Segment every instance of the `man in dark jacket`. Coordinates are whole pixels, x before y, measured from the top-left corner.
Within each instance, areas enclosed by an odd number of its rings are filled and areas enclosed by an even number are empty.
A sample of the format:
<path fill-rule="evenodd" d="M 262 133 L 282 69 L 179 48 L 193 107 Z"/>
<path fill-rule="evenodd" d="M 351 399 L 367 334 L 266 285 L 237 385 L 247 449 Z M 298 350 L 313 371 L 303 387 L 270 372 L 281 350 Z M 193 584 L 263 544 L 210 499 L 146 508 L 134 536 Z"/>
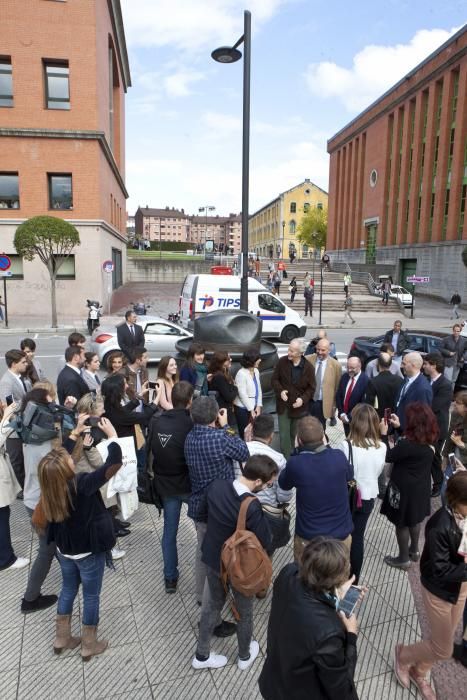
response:
<path fill-rule="evenodd" d="M 451 319 L 455 316 L 458 320 L 459 316 L 458 311 L 458 307 L 461 303 L 461 298 L 457 290 L 452 296 L 450 302 L 450 303 L 452 307 Z"/>
<path fill-rule="evenodd" d="M 404 351 L 408 349 L 409 345 L 409 340 L 405 331 L 402 330 L 402 323 L 400 320 L 396 320 L 394 323 L 393 329 L 387 332 L 386 333 L 383 340 L 383 343 L 389 343 L 393 346 L 395 354 L 398 356 L 402 355 Z"/>
<path fill-rule="evenodd" d="M 346 436 L 349 433 L 352 410 L 359 403 L 363 402 L 368 384 L 368 376 L 363 372 L 360 357 L 352 356 L 347 359 L 347 372 L 342 375 L 336 394 L 336 404 L 339 417 L 343 424 L 344 429 Z"/>
<path fill-rule="evenodd" d="M 69 346 L 65 352 L 65 357 L 66 365 L 60 372 L 57 378 L 57 392 L 60 405 L 64 405 L 65 401 L 68 396 L 74 397 L 77 401 L 90 391 L 88 386 L 81 375 L 81 369 L 84 363 L 84 350 L 78 346 Z"/>
<path fill-rule="evenodd" d="M 432 389 L 426 377 L 421 372 L 423 361 L 422 356 L 417 352 L 412 352 L 405 355 L 402 360 L 401 365 L 405 375 L 404 383 L 401 386 L 396 403 L 396 413 L 400 422 L 400 431 L 403 433 L 405 429 L 405 414 L 406 408 L 409 403 L 418 402 L 424 403 L 431 407 L 433 395 Z"/>
<path fill-rule="evenodd" d="M 440 493 L 443 480 L 443 472 L 441 466 L 442 459 L 441 454 L 444 443 L 448 435 L 448 431 L 450 408 L 453 397 L 452 383 L 443 375 L 444 367 L 444 363 L 442 357 L 437 353 L 429 353 L 424 357 L 423 368 L 424 374 L 429 378 L 433 394 L 432 405 L 431 406 L 437 420 L 439 431 L 439 439 L 434 447 L 435 451 L 431 470 L 433 482 L 432 497 L 437 497 Z"/>
<path fill-rule="evenodd" d="M 141 326 L 137 324 L 137 316 L 135 312 L 129 309 L 125 314 L 125 322 L 117 327 L 117 341 L 120 348 L 127 358 L 132 361 L 130 351 L 134 348 L 145 347 L 145 339 L 144 332 Z"/>
<path fill-rule="evenodd" d="M 393 414 L 396 409 L 396 400 L 400 390 L 403 380 L 401 376 L 396 374 L 391 373 L 392 359 L 389 353 L 381 352 L 377 360 L 377 364 L 376 368 L 378 373 L 370 379 L 367 388 L 365 398 L 365 402 L 375 407 L 381 419 L 383 418 L 385 409 L 389 408 Z"/>
<path fill-rule="evenodd" d="M 194 669 L 219 668 L 227 664 L 226 656 L 211 654 L 210 643 L 212 635 L 226 600 L 226 592 L 220 577 L 221 561 L 221 553 L 224 542 L 232 536 L 236 530 L 240 508 L 243 500 L 272 485 L 277 476 L 278 470 L 276 462 L 266 455 L 253 455 L 248 459 L 240 476 L 233 481 L 215 480 L 209 486 L 207 492 L 208 517 L 206 534 L 202 546 L 202 558 L 207 568 L 207 583 L 209 594 L 203 597 L 198 643 L 195 656 L 191 662 Z M 252 639 L 254 597 L 247 597 L 231 587 L 239 618 L 237 630 L 238 648 L 238 668 L 243 671 L 250 667 L 259 654 L 259 644 Z M 271 549 L 271 534 L 259 500 L 254 497 L 247 507 L 246 518 L 246 529 L 254 533 L 266 552 Z"/>
<path fill-rule="evenodd" d="M 149 428 L 148 442 L 154 458 L 153 470 L 156 490 L 162 500 L 164 523 L 162 539 L 162 549 L 164 564 L 165 589 L 167 593 L 175 593 L 179 576 L 178 565 L 177 538 L 182 503 L 187 503 L 191 492 L 191 486 L 184 452 L 185 440 L 193 425 L 189 410 L 191 406 L 194 388 L 190 383 L 182 381 L 175 384 L 172 391 L 172 400 L 173 408 L 152 419 Z"/>
<path fill-rule="evenodd" d="M 302 342 L 298 339 L 294 339 L 289 344 L 287 356 L 281 357 L 276 365 L 272 379 L 272 386 L 276 396 L 276 405 L 279 425 L 280 445 L 281 451 L 287 459 L 290 455 L 294 447 L 297 427 L 297 420 L 308 414 L 308 405 L 314 394 L 316 385 L 314 367 L 303 357 Z"/>
<path fill-rule="evenodd" d="M 314 287 L 309 284 L 305 286 L 304 291 L 305 307 L 304 316 L 306 317 L 309 311 L 310 316 L 313 317 L 313 307 L 314 291 Z"/>
<path fill-rule="evenodd" d="M 461 324 L 455 324 L 452 329 L 452 334 L 444 338 L 441 342 L 440 352 L 444 359 L 444 366 L 445 364 L 444 374 L 447 379 L 452 382 L 452 386 L 454 387 L 460 370 L 463 365 L 464 359 L 464 354 L 467 349 L 467 339 L 460 336 L 462 329 Z"/>

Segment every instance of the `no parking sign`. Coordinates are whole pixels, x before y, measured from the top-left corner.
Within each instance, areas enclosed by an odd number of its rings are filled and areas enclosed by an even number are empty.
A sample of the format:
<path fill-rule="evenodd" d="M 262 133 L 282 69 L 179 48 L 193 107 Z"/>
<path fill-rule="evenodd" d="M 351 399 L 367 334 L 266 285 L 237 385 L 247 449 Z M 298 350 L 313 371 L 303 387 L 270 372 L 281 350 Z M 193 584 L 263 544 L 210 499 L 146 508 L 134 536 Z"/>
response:
<path fill-rule="evenodd" d="M 103 262 L 102 268 L 104 272 L 109 273 L 109 274 L 113 272 L 114 268 L 114 264 L 112 260 L 107 260 Z"/>

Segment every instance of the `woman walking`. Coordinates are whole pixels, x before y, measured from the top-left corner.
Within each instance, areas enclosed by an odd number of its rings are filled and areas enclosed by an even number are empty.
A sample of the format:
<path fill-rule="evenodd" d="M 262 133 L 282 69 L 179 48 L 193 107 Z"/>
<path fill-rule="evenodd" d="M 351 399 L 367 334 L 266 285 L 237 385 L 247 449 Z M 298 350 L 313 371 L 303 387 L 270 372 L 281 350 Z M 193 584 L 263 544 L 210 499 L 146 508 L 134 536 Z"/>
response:
<path fill-rule="evenodd" d="M 235 377 L 235 384 L 239 393 L 234 400 L 234 408 L 239 434 L 242 439 L 244 438 L 244 432 L 249 422 L 261 413 L 262 405 L 262 392 L 259 372 L 258 368 L 261 362 L 260 354 L 256 351 L 247 351 L 243 355 L 240 361 L 241 367 L 238 371 Z"/>
<path fill-rule="evenodd" d="M 97 640 L 100 597 L 105 565 L 111 563 L 111 551 L 115 544 L 115 537 L 111 518 L 103 503 L 99 490 L 122 467 L 122 452 L 118 443 L 109 443 L 107 461 L 95 472 L 75 474 L 74 462 L 64 448 L 53 450 L 40 461 L 38 470 L 41 493 L 41 505 L 47 523 L 47 542 L 55 543 L 62 574 L 62 587 L 58 601 L 54 650 L 57 655 L 65 649 L 73 649 L 81 643 L 81 657 L 87 662 L 92 656 L 103 653 L 108 645 L 108 640 Z M 82 638 L 72 637 L 71 632 L 71 619 L 74 602 L 81 583 L 83 594 Z"/>
<path fill-rule="evenodd" d="M 290 302 L 293 303 L 294 301 L 297 290 L 297 285 L 296 276 L 293 276 L 293 277 L 289 284 L 290 292 Z"/>

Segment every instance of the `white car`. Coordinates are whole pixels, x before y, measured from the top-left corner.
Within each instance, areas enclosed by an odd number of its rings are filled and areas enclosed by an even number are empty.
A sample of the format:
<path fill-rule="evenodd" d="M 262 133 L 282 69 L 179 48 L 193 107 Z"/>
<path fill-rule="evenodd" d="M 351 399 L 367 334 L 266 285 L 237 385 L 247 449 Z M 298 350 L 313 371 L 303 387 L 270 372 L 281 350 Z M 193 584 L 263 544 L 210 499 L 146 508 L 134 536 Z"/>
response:
<path fill-rule="evenodd" d="M 396 298 L 400 300 L 404 306 L 408 307 L 412 306 L 412 294 L 407 290 L 403 287 L 398 285 L 392 285 L 391 290 L 389 296 L 391 298 Z"/>
<path fill-rule="evenodd" d="M 138 324 L 142 326 L 145 336 L 145 346 L 148 352 L 150 362 L 159 362 L 163 356 L 172 355 L 177 352 L 175 345 L 178 340 L 188 337 L 192 337 L 191 333 L 177 324 L 160 317 L 147 315 L 138 317 Z M 108 321 L 96 329 L 91 336 L 90 350 L 98 355 L 102 365 L 106 365 L 108 357 L 111 352 L 120 350 L 117 340 L 117 326 L 124 321 L 120 318 L 113 323 Z"/>

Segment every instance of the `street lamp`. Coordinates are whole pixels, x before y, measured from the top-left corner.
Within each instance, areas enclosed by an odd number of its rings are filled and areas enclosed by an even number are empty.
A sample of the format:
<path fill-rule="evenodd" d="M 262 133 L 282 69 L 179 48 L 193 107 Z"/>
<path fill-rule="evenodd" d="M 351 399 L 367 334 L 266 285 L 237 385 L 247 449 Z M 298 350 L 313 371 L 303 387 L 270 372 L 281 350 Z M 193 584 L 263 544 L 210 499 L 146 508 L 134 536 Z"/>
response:
<path fill-rule="evenodd" d="M 242 230 L 241 245 L 242 267 L 240 294 L 240 309 L 248 312 L 248 224 L 249 196 L 249 153 L 250 131 L 250 82 L 251 60 L 251 15 L 250 11 L 244 11 L 244 33 L 232 47 L 221 47 L 214 50 L 211 55 L 214 60 L 221 63 L 234 63 L 243 56 L 237 47 L 243 42 L 244 46 L 243 69 L 243 118 L 242 141 Z"/>
<path fill-rule="evenodd" d="M 284 253 L 285 247 L 284 249 L 285 243 L 285 227 L 286 223 L 284 219 L 282 222 L 282 254 L 284 257 Z"/>
<path fill-rule="evenodd" d="M 205 222 L 205 227 L 204 248 L 204 255 L 206 259 L 206 245 L 208 226 L 208 213 L 209 211 L 213 211 L 217 208 L 216 207 L 211 205 L 206 205 L 202 207 L 199 207 L 198 211 L 201 212 L 205 212 L 206 219 Z"/>

